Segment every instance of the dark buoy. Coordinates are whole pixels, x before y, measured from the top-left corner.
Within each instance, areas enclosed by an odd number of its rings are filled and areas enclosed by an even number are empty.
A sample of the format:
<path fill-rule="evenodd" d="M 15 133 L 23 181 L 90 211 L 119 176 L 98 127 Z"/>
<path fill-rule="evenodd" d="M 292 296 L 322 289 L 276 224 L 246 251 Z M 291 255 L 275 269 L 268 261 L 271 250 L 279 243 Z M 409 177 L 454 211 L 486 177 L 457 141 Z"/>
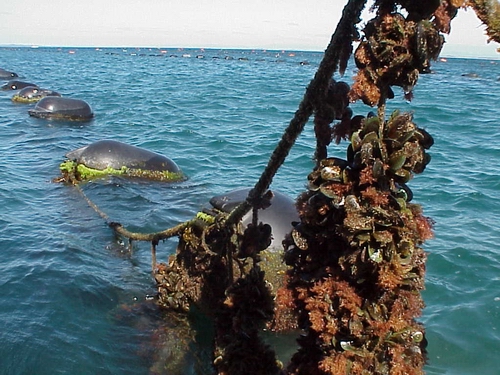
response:
<path fill-rule="evenodd" d="M 35 84 L 26 82 L 23 81 L 13 80 L 5 84 L 0 88 L 3 90 L 11 90 L 15 91 L 16 90 L 20 90 L 26 87 L 32 86 L 33 87 L 39 87 Z"/>
<path fill-rule="evenodd" d="M 264 224 L 269 224 L 272 229 L 272 240 L 268 250 L 279 252 L 283 252 L 283 247 L 282 243 L 286 235 L 290 233 L 293 228 L 292 223 L 300 221 L 294 200 L 283 193 L 273 190 L 270 202 L 270 206 L 264 209 L 258 210 L 258 220 Z M 229 213 L 246 199 L 250 190 L 249 188 L 235 190 L 223 195 L 215 196 L 210 200 L 210 204 L 217 209 Z M 251 211 L 242 218 L 242 223 L 245 228 L 252 220 L 252 213 Z"/>
<path fill-rule="evenodd" d="M 474 72 L 469 72 L 471 73 L 465 73 L 461 74 L 462 77 L 473 78 L 478 78 L 480 77 L 479 74 L 478 74 Z"/>
<path fill-rule="evenodd" d="M 0 79 L 5 80 L 10 80 L 10 79 L 18 77 L 18 74 L 14 72 L 8 71 L 4 69 L 0 68 Z"/>
<path fill-rule="evenodd" d="M 92 119 L 93 113 L 89 104 L 82 100 L 76 99 L 53 96 L 48 96 L 41 99 L 37 104 L 34 109 L 28 111 L 29 115 L 38 118 L 62 120 L 81 121 L 86 121 Z"/>
<path fill-rule="evenodd" d="M 179 181 L 184 179 L 184 176 L 180 169 L 175 162 L 164 156 L 148 150 L 117 141 L 111 140 L 101 140 L 65 154 L 69 160 L 61 164 L 60 168 L 63 174 L 72 174 L 69 179 L 83 180 L 96 177 L 101 177 L 109 175 L 118 175 L 126 177 L 135 177 L 165 181 Z"/>
<path fill-rule="evenodd" d="M 33 86 L 29 86 L 24 88 L 12 97 L 12 101 L 22 103 L 34 103 L 39 101 L 43 98 L 48 96 L 52 96 L 61 97 L 59 93 L 54 91 Z"/>

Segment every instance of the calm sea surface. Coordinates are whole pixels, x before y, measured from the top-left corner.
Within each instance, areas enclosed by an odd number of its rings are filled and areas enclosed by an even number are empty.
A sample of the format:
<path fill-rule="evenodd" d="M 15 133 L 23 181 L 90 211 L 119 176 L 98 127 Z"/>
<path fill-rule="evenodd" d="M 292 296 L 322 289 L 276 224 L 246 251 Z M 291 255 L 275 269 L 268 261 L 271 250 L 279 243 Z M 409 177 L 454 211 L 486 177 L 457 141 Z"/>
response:
<path fill-rule="evenodd" d="M 158 315 L 146 305 L 155 291 L 150 272 L 150 244 L 136 243 L 131 254 L 74 188 L 50 181 L 59 174 L 58 166 L 68 151 L 101 139 L 115 139 L 153 150 L 174 159 L 190 179 L 182 183 L 168 184 L 107 179 L 85 184 L 82 190 L 113 219 L 130 229 L 143 232 L 162 230 L 189 219 L 213 196 L 240 187 L 254 185 L 302 98 L 323 54 L 316 53 L 272 51 L 119 49 L 0 48 L 0 67 L 17 72 L 23 79 L 67 96 L 87 100 L 96 115 L 89 123 L 55 122 L 28 117 L 29 105 L 12 103 L 12 92 L 0 91 L 0 350 L 0 374 L 148 374 L 155 351 L 155 330 L 160 323 Z M 429 348 L 428 374 L 500 374 L 500 132 L 500 61 L 450 59 L 434 63 L 434 73 L 420 77 L 412 103 L 403 102 L 399 89 L 389 107 L 414 112 L 415 122 L 433 135 L 432 160 L 425 172 L 409 182 L 417 203 L 422 204 L 425 214 L 435 220 L 435 239 L 423 244 L 428 253 L 424 314 L 420 320 L 426 325 Z M 271 186 L 295 198 L 304 188 L 315 146 L 312 124 L 307 126 Z M 159 245 L 159 261 L 175 251 L 175 239 Z M 330 146 L 330 155 L 344 157 L 346 143 Z M 355 114 L 365 114 L 371 109 L 360 104 L 353 105 Z M 344 79 L 350 81 L 354 67 L 350 67 Z M 464 73 L 478 73 L 477 78 L 465 77 Z"/>

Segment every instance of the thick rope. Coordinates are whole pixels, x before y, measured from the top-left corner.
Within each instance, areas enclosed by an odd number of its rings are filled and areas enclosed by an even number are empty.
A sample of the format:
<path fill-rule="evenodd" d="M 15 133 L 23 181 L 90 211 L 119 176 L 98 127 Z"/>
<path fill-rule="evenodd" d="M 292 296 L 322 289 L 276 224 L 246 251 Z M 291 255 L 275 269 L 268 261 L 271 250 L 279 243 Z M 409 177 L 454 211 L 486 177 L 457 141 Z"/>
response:
<path fill-rule="evenodd" d="M 350 47 L 352 41 L 353 33 L 353 26 L 359 22 L 361 12 L 365 6 L 366 0 L 350 0 L 343 10 L 342 17 L 333 35 L 318 69 L 314 77 L 305 93 L 302 101 L 299 107 L 276 148 L 271 156 L 267 166 L 261 176 L 259 180 L 249 194 L 246 201 L 242 203 L 234 210 L 230 214 L 225 223 L 227 225 L 233 225 L 239 221 L 264 194 L 272 183 L 273 178 L 285 160 L 296 140 L 303 130 L 310 117 L 313 113 L 320 105 L 326 94 L 328 86 L 333 74 L 337 70 L 339 62 L 345 49 L 345 43 L 348 39 Z"/>

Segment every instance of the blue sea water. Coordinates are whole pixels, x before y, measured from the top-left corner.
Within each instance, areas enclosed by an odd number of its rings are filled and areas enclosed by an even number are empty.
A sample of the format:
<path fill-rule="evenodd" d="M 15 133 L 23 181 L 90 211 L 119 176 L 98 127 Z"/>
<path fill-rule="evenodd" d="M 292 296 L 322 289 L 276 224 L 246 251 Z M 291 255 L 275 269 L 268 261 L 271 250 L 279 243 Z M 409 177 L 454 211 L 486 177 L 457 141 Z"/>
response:
<path fill-rule="evenodd" d="M 115 139 L 156 151 L 174 159 L 189 178 L 183 182 L 170 184 L 109 178 L 85 184 L 81 189 L 114 221 L 122 222 L 129 230 L 149 232 L 165 229 L 189 219 L 213 196 L 241 186 L 253 187 L 294 113 L 322 57 L 322 53 L 236 50 L 1 48 L 0 67 L 22 74 L 24 79 L 67 96 L 86 100 L 95 111 L 95 118 L 86 124 L 29 118 L 27 111 L 32 105 L 12 103 L 12 92 L 0 91 L 0 374 L 148 374 L 157 349 L 156 329 L 162 321 L 153 308 L 147 306 L 154 291 L 149 243 L 135 243 L 132 253 L 86 202 L 75 188 L 53 182 L 66 152 L 100 139 Z M 451 59 L 434 63 L 434 73 L 420 77 L 412 103 L 405 103 L 399 90 L 388 108 L 414 112 L 415 122 L 433 135 L 436 143 L 431 149 L 432 160 L 425 171 L 410 182 L 415 200 L 435 222 L 435 238 L 423 244 L 428 254 L 424 311 L 421 320 L 426 327 L 429 355 L 427 374 L 499 374 L 500 357 L 500 153 L 500 61 Z M 315 144 L 312 127 L 309 123 L 272 183 L 272 187 L 294 197 L 304 190 L 307 175 L 311 170 Z M 161 262 L 175 251 L 175 239 L 159 245 L 158 256 Z M 328 154 L 344 158 L 346 144 L 331 145 Z M 371 108 L 355 103 L 354 114 L 366 114 Z M 355 67 L 351 65 L 344 79 L 350 81 Z M 461 75 L 467 73 L 478 73 L 476 78 Z"/>

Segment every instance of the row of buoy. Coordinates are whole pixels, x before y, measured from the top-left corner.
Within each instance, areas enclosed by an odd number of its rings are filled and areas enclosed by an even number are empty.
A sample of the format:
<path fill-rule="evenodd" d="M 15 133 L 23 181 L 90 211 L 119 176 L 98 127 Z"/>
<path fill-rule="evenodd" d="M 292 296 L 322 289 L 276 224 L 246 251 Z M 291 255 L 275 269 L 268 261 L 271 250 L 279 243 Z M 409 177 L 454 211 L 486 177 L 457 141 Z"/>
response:
<path fill-rule="evenodd" d="M 93 118 L 94 114 L 89 104 L 85 100 L 64 97 L 58 92 L 40 87 L 36 84 L 11 78 L 20 78 L 17 73 L 0 68 L 0 79 L 11 79 L 0 88 L 5 91 L 16 91 L 11 100 L 18 103 L 37 103 L 33 109 L 28 110 L 28 114 L 34 117 L 48 119 L 78 121 L 88 121 Z"/>
<path fill-rule="evenodd" d="M 13 78 L 17 78 L 18 76 L 18 74 L 14 72 L 8 71 L 4 69 L 0 68 L 0 79 L 6 79 L 8 80 Z"/>
<path fill-rule="evenodd" d="M 203 54 L 195 54 L 187 53 L 177 54 L 173 53 L 173 54 L 166 55 L 166 51 L 161 51 L 163 52 L 155 54 L 149 53 L 140 53 L 134 52 L 126 54 L 130 56 L 149 57 L 158 57 L 181 58 L 185 58 L 208 59 L 207 55 Z M 210 57 L 213 60 L 227 60 L 248 61 L 251 59 L 245 56 L 241 57 L 236 57 L 229 55 L 225 55 L 221 56 L 217 55 L 214 55 Z M 275 60 L 268 60 L 263 57 L 257 57 L 254 61 L 266 61 L 279 63 L 286 62 L 285 55 L 280 55 L 282 54 L 278 53 L 274 56 Z M 124 55 L 122 53 L 111 51 L 109 52 L 105 52 L 105 54 L 119 56 Z M 309 61 L 303 60 L 297 63 L 302 66 L 310 65 Z M 292 53 L 288 54 L 289 57 L 295 57 L 296 55 Z"/>
<path fill-rule="evenodd" d="M 166 176 L 169 181 L 168 176 L 179 179 L 175 181 L 183 180 L 183 174 L 175 163 L 162 155 L 134 146 L 113 140 L 101 140 L 67 153 L 67 160 L 59 165 L 62 176 L 66 172 L 78 180 L 86 175 L 90 177 L 105 177 L 116 174 L 125 177 L 137 177 L 150 179 L 151 175 L 158 176 Z M 267 261 L 262 262 L 262 268 L 268 276 L 265 284 L 278 287 L 276 280 L 284 271 L 284 263 L 272 260 L 277 259 L 281 260 L 281 255 L 284 241 L 293 229 L 293 222 L 299 222 L 300 220 L 294 200 L 286 195 L 273 190 L 271 196 L 267 195 L 268 201 L 266 206 L 258 209 L 259 228 L 268 228 L 269 232 L 265 243 L 267 248 L 259 254 Z M 228 213 L 247 199 L 250 189 L 246 188 L 232 191 L 223 195 L 215 196 L 207 203 L 195 217 L 211 217 L 215 218 L 222 212 Z M 159 301 L 171 299 L 165 291 L 165 283 L 169 280 L 156 270 L 162 268 L 157 266 L 154 241 L 152 244 L 152 261 Z M 254 212 L 250 211 L 241 220 L 241 228 L 251 228 Z M 191 338 L 182 336 L 184 345 L 181 349 L 191 350 Z M 47 96 L 38 102 L 37 106 L 45 100 L 50 99 L 63 99 L 56 96 Z M 176 343 L 166 340 L 162 345 L 167 348 Z M 159 306 L 163 308 L 169 307 L 163 303 L 159 302 Z M 152 174 L 142 173 L 150 170 Z M 191 229 L 184 232 L 191 233 Z M 75 183 L 75 179 L 69 182 Z M 21 94 L 22 89 L 17 95 Z"/>
<path fill-rule="evenodd" d="M 177 164 L 165 156 L 138 147 L 114 140 L 101 140 L 69 152 L 65 156 L 69 159 L 60 164 L 60 170 L 63 175 L 71 174 L 73 183 L 97 177 L 102 177 L 106 175 L 119 175 L 125 177 L 138 177 L 166 181 L 178 181 L 186 179 Z M 28 110 L 29 115 L 38 118 L 54 120 L 89 121 L 94 115 L 90 106 L 86 101 L 79 99 L 64 97 L 58 92 L 40 87 L 34 83 L 17 80 L 10 80 L 0 88 L 5 91 L 15 91 L 11 101 L 19 103 L 36 103 L 35 107 Z M 19 78 L 17 73 L 0 68 L 0 78 L 6 79 Z"/>

